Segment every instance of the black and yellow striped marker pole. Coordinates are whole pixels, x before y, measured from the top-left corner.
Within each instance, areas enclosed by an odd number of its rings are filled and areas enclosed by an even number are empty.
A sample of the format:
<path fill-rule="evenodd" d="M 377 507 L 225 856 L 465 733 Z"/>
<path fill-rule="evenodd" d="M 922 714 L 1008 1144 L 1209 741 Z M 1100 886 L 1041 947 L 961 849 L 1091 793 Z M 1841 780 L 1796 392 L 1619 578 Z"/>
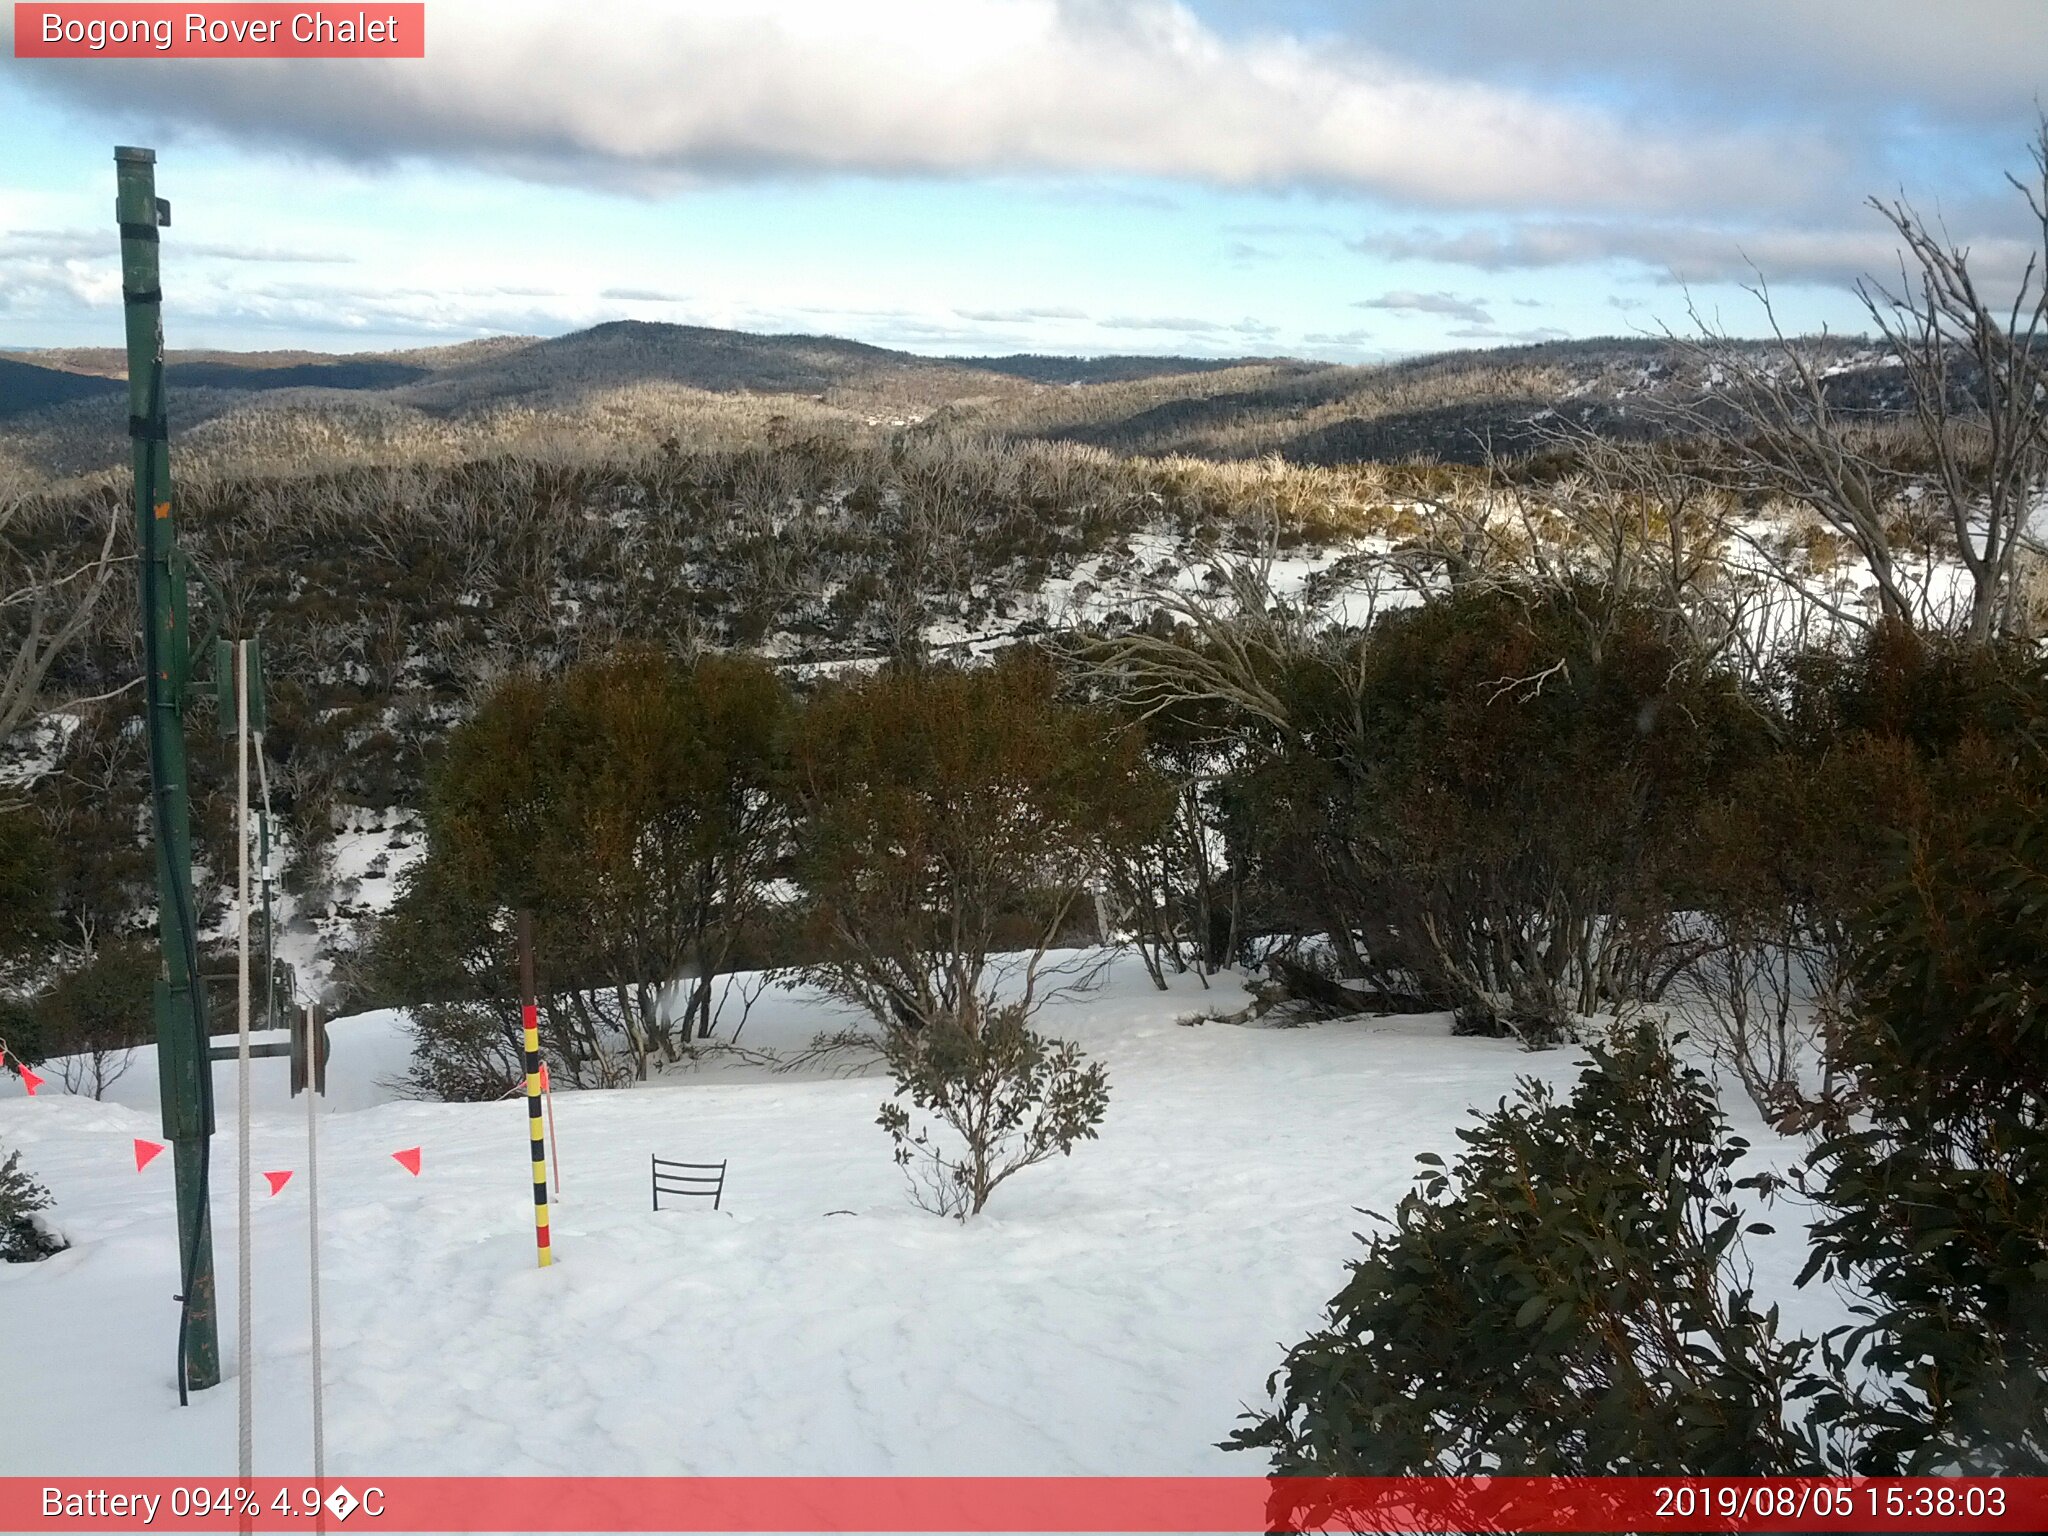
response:
<path fill-rule="evenodd" d="M 537 998 L 534 977 L 531 914 L 522 910 L 518 915 L 519 963 L 526 1080 L 538 1264 L 547 1268 L 552 1262 L 546 1142 L 544 1128 Z"/>

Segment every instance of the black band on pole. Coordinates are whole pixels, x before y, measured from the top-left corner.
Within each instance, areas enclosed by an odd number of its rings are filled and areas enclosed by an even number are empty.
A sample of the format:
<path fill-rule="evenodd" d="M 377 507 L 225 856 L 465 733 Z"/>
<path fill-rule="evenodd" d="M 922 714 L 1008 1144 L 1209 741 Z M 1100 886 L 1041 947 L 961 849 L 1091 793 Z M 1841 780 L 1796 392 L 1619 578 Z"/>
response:
<path fill-rule="evenodd" d="M 163 295 L 159 287 L 145 290 L 123 290 L 124 302 L 131 304 L 161 304 Z"/>
<path fill-rule="evenodd" d="M 158 225 L 121 221 L 118 226 L 120 237 L 125 240 L 135 240 L 158 243 L 160 239 Z"/>
<path fill-rule="evenodd" d="M 130 415 L 127 432 L 133 438 L 155 441 L 168 441 L 168 423 L 165 414 L 148 417 Z"/>

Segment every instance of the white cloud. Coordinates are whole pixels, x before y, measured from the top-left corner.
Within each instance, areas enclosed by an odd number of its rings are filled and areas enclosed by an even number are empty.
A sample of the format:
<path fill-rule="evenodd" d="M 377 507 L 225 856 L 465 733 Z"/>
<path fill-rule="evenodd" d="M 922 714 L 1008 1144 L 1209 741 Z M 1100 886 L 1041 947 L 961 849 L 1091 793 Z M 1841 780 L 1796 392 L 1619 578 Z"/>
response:
<path fill-rule="evenodd" d="M 1094 322 L 1102 329 L 1115 330 L 1174 332 L 1194 336 L 1236 336 L 1264 339 L 1277 334 L 1277 328 L 1271 324 L 1247 317 L 1236 322 L 1227 322 L 1194 316 L 1114 316 Z"/>
<path fill-rule="evenodd" d="M 58 307 L 108 307 L 119 303 L 122 282 L 116 262 L 33 256 L 9 258 L 0 268 L 0 312 L 35 313 Z"/>
<path fill-rule="evenodd" d="M 1441 291 L 1428 293 L 1402 290 L 1389 292 L 1370 299 L 1354 301 L 1353 307 L 1385 310 L 1398 313 L 1435 315 L 1458 319 L 1477 325 L 1492 325 L 1492 316 L 1479 300 Z"/>
<path fill-rule="evenodd" d="M 1309 186 L 1370 192 L 1422 205 L 1584 209 L 1661 209 L 1798 204 L 1824 191 L 1840 168 L 1839 154 L 1818 131 L 1729 128 L 1659 136 L 1600 108 L 1454 77 L 1356 45 L 1314 45 L 1277 34 L 1227 40 L 1172 0 L 868 0 L 694 0 L 686 6 L 639 0 L 576 8 L 535 0 L 437 0 L 430 13 L 428 59 L 345 64 L 217 61 L 198 69 L 119 61 L 23 61 L 16 70 L 69 96 L 269 145 L 308 147 L 367 161 L 415 156 L 484 164 L 525 176 L 657 186 L 672 178 L 831 174 L 964 175 L 1014 172 L 1167 177 L 1235 187 Z"/>
<path fill-rule="evenodd" d="M 1103 319 L 1097 323 L 1104 329 L 1171 331 L 1189 333 L 1212 333 L 1226 330 L 1220 322 L 1189 316 L 1116 316 Z"/>
<path fill-rule="evenodd" d="M 63 258 L 110 258 L 118 245 L 118 237 L 110 227 L 104 230 L 60 229 L 34 229 L 0 230 L 0 259 Z M 180 257 L 258 264 L 346 264 L 356 259 L 346 254 L 204 242 L 179 242 L 177 249 Z"/>
<path fill-rule="evenodd" d="M 1543 327 L 1513 331 L 1504 330 L 1489 324 L 1459 327 L 1445 332 L 1446 337 L 1462 340 L 1483 341 L 1504 344 L 1531 344 L 1568 338 L 1570 332 L 1554 327 Z"/>
<path fill-rule="evenodd" d="M 1088 318 L 1083 311 L 1069 306 L 1028 306 L 1006 309 L 978 309 L 956 308 L 953 313 L 963 319 L 985 323 L 1017 324 L 1046 320 L 1083 320 Z"/>
<path fill-rule="evenodd" d="M 1378 257 L 1436 262 L 1494 272 L 1621 262 L 1649 269 L 1660 281 L 1673 283 L 1750 282 L 1760 274 L 1771 283 L 1848 287 L 1866 275 L 1882 279 L 1898 270 L 1899 241 L 1873 215 L 1869 229 L 1778 227 L 1746 230 L 1688 222 L 1582 220 L 1528 221 L 1497 228 L 1450 230 L 1422 226 L 1399 232 L 1376 232 L 1350 242 L 1355 250 Z M 1974 270 L 1993 285 L 2017 281 L 2029 253 L 2038 254 L 2039 246 L 2004 235 L 1967 240 Z"/>
<path fill-rule="evenodd" d="M 2030 118 L 2048 72 L 2048 6 L 2034 0 L 1718 0 L 1710 4 L 1647 0 L 1553 0 L 1489 5 L 1483 25 L 1474 25 L 1470 8 L 1431 0 L 1345 0 L 1343 22 L 1356 35 L 1385 39 L 1390 47 L 1415 60 L 1452 61 L 1464 72 L 1515 78 L 1601 75 L 1665 106 L 1734 106 L 1833 118 L 1894 119 L 2024 120 Z M 1226 0 L 1247 7 L 1265 0 Z"/>

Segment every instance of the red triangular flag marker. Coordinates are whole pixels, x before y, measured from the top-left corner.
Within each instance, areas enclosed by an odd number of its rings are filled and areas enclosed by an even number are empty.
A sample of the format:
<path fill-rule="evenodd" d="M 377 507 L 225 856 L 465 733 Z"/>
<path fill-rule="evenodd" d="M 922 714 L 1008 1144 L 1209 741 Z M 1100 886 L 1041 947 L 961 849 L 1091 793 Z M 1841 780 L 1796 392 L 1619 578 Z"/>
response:
<path fill-rule="evenodd" d="M 44 1079 L 24 1066 L 19 1069 L 21 1080 L 28 1095 L 35 1096 Z"/>
<path fill-rule="evenodd" d="M 266 1171 L 262 1176 L 270 1183 L 272 1197 L 281 1192 L 292 1176 L 292 1170 Z"/>
<path fill-rule="evenodd" d="M 416 1177 L 420 1173 L 422 1148 L 418 1146 L 394 1152 L 391 1156 Z"/>
<path fill-rule="evenodd" d="M 544 1061 L 540 1064 L 538 1073 L 540 1090 L 544 1093 L 550 1091 L 549 1069 Z"/>
<path fill-rule="evenodd" d="M 136 1138 L 133 1143 L 136 1168 L 138 1172 L 142 1171 L 154 1158 L 166 1150 L 165 1145 Z"/>

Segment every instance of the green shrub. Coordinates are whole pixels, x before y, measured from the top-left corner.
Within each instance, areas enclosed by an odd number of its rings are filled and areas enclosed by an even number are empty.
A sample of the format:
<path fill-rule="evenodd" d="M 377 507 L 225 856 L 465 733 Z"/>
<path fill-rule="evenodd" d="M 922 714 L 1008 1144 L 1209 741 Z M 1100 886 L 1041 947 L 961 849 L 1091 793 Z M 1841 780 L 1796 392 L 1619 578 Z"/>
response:
<path fill-rule="evenodd" d="M 46 1045 L 50 1055 L 138 1046 L 153 1039 L 153 990 L 160 968 L 157 946 L 149 940 L 122 940 L 102 944 L 80 964 L 60 974 L 39 1004 L 45 1023 Z"/>
<path fill-rule="evenodd" d="M 153 991 L 161 967 L 156 945 L 143 939 L 106 942 L 71 969 L 64 970 L 31 1005 L 39 1025 L 39 1044 L 46 1058 L 62 1058 L 61 1069 L 66 1089 L 99 1098 L 127 1070 L 133 1050 L 154 1038 Z"/>
<path fill-rule="evenodd" d="M 414 1041 L 407 1084 L 417 1096 L 444 1102 L 483 1102 L 501 1100 L 524 1080 L 523 1046 L 500 1011 L 475 1003 L 428 1003 L 411 1010 L 410 1019 Z"/>
<path fill-rule="evenodd" d="M 48 942 L 55 930 L 54 894 L 48 873 L 54 850 L 44 826 L 23 808 L 0 805 L 0 980 L 4 980 L 17 965 L 33 956 L 38 946 Z"/>
<path fill-rule="evenodd" d="M 1073 1042 L 1049 1040 L 1029 1029 L 1022 1008 L 995 1008 L 976 1031 L 949 1020 L 921 1030 L 891 1029 L 884 1053 L 897 1088 L 877 1118 L 893 1139 L 896 1160 L 910 1175 L 913 1198 L 923 1208 L 962 1220 L 981 1212 L 993 1191 L 1013 1174 L 1057 1155 L 1069 1155 L 1080 1140 L 1093 1139 L 1108 1104 L 1108 1081 L 1102 1064 L 1089 1062 Z M 933 1128 L 913 1120 L 913 1108 L 949 1129 L 958 1147 L 938 1139 Z"/>
<path fill-rule="evenodd" d="M 1852 920 L 1844 1001 L 1832 1049 L 1851 1091 L 1817 1115 L 1818 1139 L 1803 1184 L 1816 1199 L 1803 1285 L 1822 1278 L 1844 1290 L 1856 1319 L 1815 1344 L 1778 1338 L 1774 1311 L 1759 1313 L 1740 1267 L 1738 1191 L 1771 1182 L 1733 1176 L 1740 1153 L 1704 1080 L 1644 1032 L 1597 1059 L 1565 1106 L 1534 1085 L 1462 1137 L 1468 1151 L 1406 1198 L 1332 1305 L 1332 1325 L 1289 1353 L 1280 1403 L 1233 1442 L 1271 1450 L 1279 1473 L 1382 1474 L 1495 1471 L 1600 1475 L 1663 1472 L 2039 1475 L 2048 1469 L 2048 962 L 2039 929 L 2048 905 L 2048 803 L 2041 758 L 2020 737 L 2003 757 L 1978 734 L 1951 738 L 1938 757 L 1905 752 L 1912 802 L 1882 808 L 1900 828 L 1894 875 Z M 1879 778 L 1900 768 L 1900 735 L 1851 732 Z M 1873 869 L 1864 847 L 1844 865 Z"/>
<path fill-rule="evenodd" d="M 1775 748 L 1739 769 L 1701 814 L 1697 855 L 1671 899 L 1690 914 L 1707 951 L 1686 969 L 1679 991 L 1722 1060 L 1736 1068 L 1765 1116 L 1786 1131 L 1823 1123 L 1854 1097 L 1858 1070 L 1845 1054 L 1838 1023 L 1855 1012 L 1857 928 L 1872 894 L 1891 882 L 1905 841 L 1960 849 L 1985 815 L 2007 816 L 2039 791 L 2039 750 L 2028 737 L 2048 698 L 2040 661 L 2014 648 L 1973 646 L 1883 626 L 1845 650 L 1811 650 L 1783 658 L 1770 711 L 1778 739 Z"/>
<path fill-rule="evenodd" d="M 31 998 L 22 996 L 0 995 L 0 1047 L 4 1047 L 6 1063 L 15 1066 L 33 1066 L 46 1059 L 48 1053 L 43 1047 L 42 1024 Z"/>
<path fill-rule="evenodd" d="M 1848 649 L 1810 649 L 1785 658 L 1782 683 L 1796 738 L 1810 749 L 1860 735 L 1903 741 L 1926 759 L 1945 757 L 1973 738 L 2013 741 L 2023 736 L 2040 708 L 2043 679 L 2041 659 L 2028 648 L 2013 644 L 1977 644 L 1888 623 L 1875 628 Z"/>
<path fill-rule="evenodd" d="M 1549 1044 L 1573 1032 L 1576 1018 L 1656 997 L 1687 948 L 1672 918 L 1695 856 L 1702 806 L 1766 745 L 1765 723 L 1731 678 L 1706 662 L 1641 602 L 1587 584 L 1558 588 L 1470 588 L 1383 617 L 1346 653 L 1292 657 L 1268 682 L 1290 724 L 1237 775 L 1252 884 L 1282 896 L 1274 927 L 1329 932 L 1351 965 L 1389 992 L 1416 993 L 1458 1013 L 1461 1028 Z"/>
<path fill-rule="evenodd" d="M 1107 1100 L 1106 1077 L 1071 1044 L 1043 1040 L 1028 1025 L 1054 971 L 1048 952 L 1067 942 L 1091 881 L 1154 834 L 1170 809 L 1167 787 L 1144 761 L 1142 736 L 1107 711 L 1061 702 L 1051 668 L 1031 656 L 1011 655 L 987 669 L 892 671 L 822 692 L 802 713 L 789 775 L 801 880 L 820 957 L 812 974 L 876 1021 L 898 1089 L 879 1117 L 922 1205 L 963 1219 L 980 1211 L 995 1187 L 1016 1172 L 1092 1137 Z M 910 1117 L 901 1100 L 950 1128 L 962 1148 L 942 1146 Z"/>
<path fill-rule="evenodd" d="M 1784 1473 L 1819 1470 L 1786 1417 L 1786 1402 L 1804 1378 L 1811 1345 L 1779 1337 L 1776 1309 L 1756 1308 L 1741 1250 L 1744 1195 L 1767 1181 L 1735 1176 L 1746 1145 L 1730 1134 L 1710 1084 L 1645 1027 L 1600 1050 L 1566 1102 L 1534 1080 L 1460 1137 L 1466 1148 L 1447 1169 L 1437 1157 L 1368 1248 L 1330 1308 L 1330 1326 L 1293 1348 L 1271 1383 L 1279 1402 L 1229 1444 L 1270 1451 L 1277 1475 Z"/>
<path fill-rule="evenodd" d="M 1864 1111 L 1821 1142 L 1815 1157 L 1825 1215 L 1815 1226 L 1809 1271 L 1854 1287 L 1860 1321 L 1830 1342 L 1878 1373 L 1881 1385 L 1853 1399 L 1831 1399 L 1826 1411 L 1867 1440 L 1866 1471 L 2048 1474 L 2048 951 L 2041 925 L 2048 908 L 2048 812 L 2016 795 L 1953 836 L 1922 830 L 1910 842 L 1902 875 L 1881 894 L 1864 923 L 1855 975 L 1860 998 L 1844 1039 Z"/>
<path fill-rule="evenodd" d="M 0 1163 L 0 1262 L 24 1262 L 37 1260 L 64 1249 L 68 1245 L 36 1222 L 37 1214 L 51 1205 L 48 1191 L 20 1166 L 20 1153 L 12 1152 Z"/>

